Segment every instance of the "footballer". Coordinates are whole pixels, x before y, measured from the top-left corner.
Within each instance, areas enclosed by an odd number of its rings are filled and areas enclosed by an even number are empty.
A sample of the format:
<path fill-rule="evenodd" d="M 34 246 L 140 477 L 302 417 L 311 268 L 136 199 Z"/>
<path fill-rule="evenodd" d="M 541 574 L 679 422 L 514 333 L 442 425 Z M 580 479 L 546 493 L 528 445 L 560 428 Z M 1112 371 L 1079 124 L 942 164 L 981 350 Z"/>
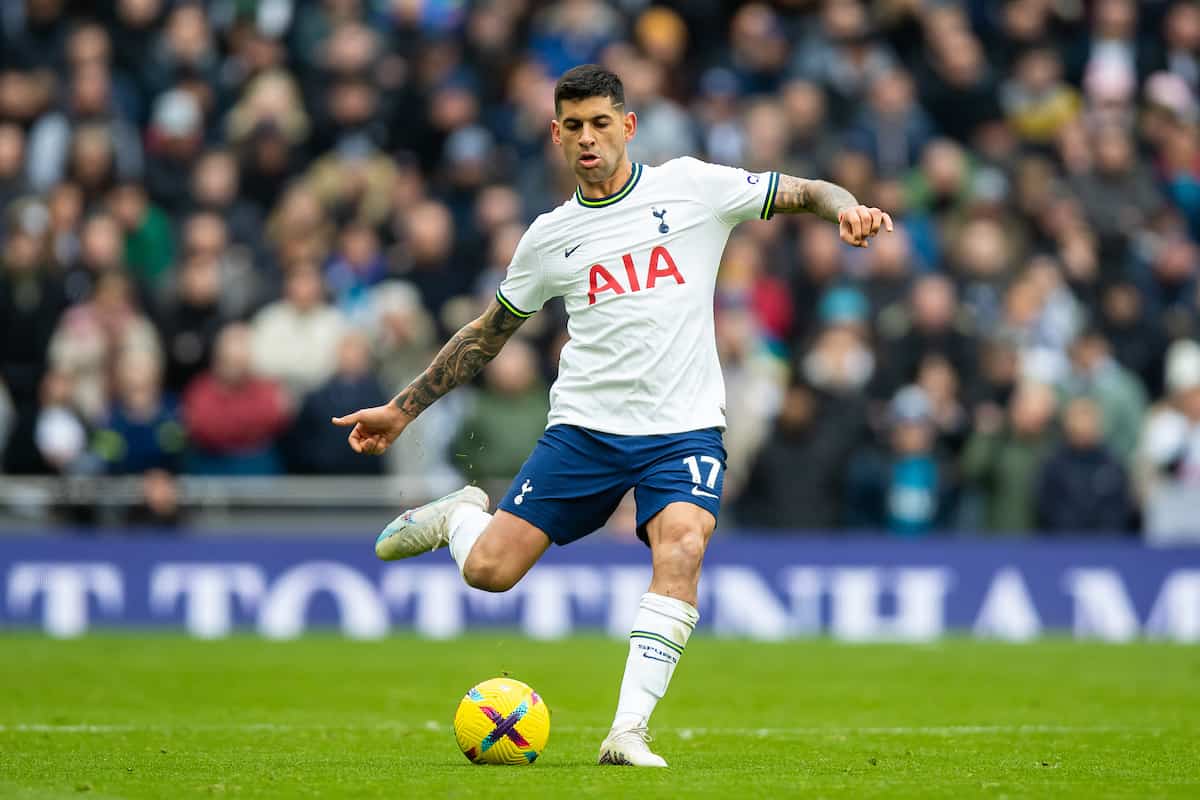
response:
<path fill-rule="evenodd" d="M 863 205 L 838 185 L 769 172 L 755 173 L 681 157 L 656 167 L 631 162 L 626 148 L 637 132 L 637 115 L 625 109 L 622 82 L 616 74 L 592 64 L 569 69 L 556 84 L 550 134 L 579 180 L 571 199 L 533 221 L 521 240 L 493 302 L 482 315 L 456 332 L 423 373 L 386 405 L 357 411 L 332 422 L 352 427 L 348 442 L 357 453 L 381 454 L 423 410 L 457 386 L 469 381 L 497 354 L 512 334 L 550 298 L 564 298 L 569 336 L 551 392 L 547 428 L 493 514 L 487 494 L 473 485 L 400 515 L 385 528 L 374 546 L 379 559 L 401 560 L 447 545 L 467 585 L 499 593 L 512 588 L 552 544 L 565 545 L 601 528 L 628 490 L 634 490 L 638 536 L 650 546 L 653 574 L 634 621 L 615 717 L 599 752 L 599 763 L 664 767 L 667 762 L 648 748 L 647 726 L 698 620 L 697 587 L 706 546 L 717 522 L 724 477 L 724 385 L 714 337 L 714 290 L 723 248 L 734 226 L 746 220 L 771 218 L 776 213 L 812 213 L 839 226 L 842 241 L 860 247 L 894 224 L 886 212 Z"/>

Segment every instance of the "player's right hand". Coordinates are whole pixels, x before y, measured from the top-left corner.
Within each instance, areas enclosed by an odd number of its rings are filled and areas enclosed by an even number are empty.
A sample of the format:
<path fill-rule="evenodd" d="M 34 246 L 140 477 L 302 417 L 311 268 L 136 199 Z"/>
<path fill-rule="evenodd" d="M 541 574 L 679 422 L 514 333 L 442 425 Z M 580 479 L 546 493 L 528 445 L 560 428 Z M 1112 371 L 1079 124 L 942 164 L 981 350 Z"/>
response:
<path fill-rule="evenodd" d="M 411 419 L 398 408 L 390 404 L 355 411 L 345 416 L 332 418 L 332 423 L 341 426 L 353 426 L 348 438 L 349 445 L 357 453 L 376 455 L 382 454 L 401 433 Z"/>

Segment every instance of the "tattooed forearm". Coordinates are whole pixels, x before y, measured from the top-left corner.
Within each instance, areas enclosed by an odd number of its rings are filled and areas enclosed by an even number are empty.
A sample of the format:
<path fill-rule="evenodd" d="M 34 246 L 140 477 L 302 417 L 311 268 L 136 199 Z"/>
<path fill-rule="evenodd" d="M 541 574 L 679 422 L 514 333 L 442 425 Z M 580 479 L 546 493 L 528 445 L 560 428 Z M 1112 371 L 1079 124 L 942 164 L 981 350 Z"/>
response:
<path fill-rule="evenodd" d="M 858 205 L 858 202 L 850 192 L 838 185 L 820 180 L 809 180 L 781 174 L 773 208 L 776 212 L 787 213 L 795 213 L 810 212 L 830 222 L 838 222 L 838 213 L 841 209 Z"/>
<path fill-rule="evenodd" d="M 494 299 L 484 314 L 459 330 L 439 352 L 429 367 L 392 400 L 392 405 L 414 418 L 441 397 L 457 386 L 470 380 L 494 357 L 524 320 L 508 311 Z"/>

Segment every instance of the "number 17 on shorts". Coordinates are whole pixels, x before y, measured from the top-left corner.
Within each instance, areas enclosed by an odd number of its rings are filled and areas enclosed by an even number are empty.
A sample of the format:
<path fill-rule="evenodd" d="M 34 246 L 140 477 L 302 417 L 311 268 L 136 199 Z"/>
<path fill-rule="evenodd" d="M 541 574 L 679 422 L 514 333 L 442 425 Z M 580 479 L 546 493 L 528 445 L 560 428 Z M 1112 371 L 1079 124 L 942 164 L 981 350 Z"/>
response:
<path fill-rule="evenodd" d="M 719 500 L 719 495 L 715 492 L 720 474 L 721 460 L 709 455 L 692 455 L 681 460 L 689 471 L 693 485 L 691 492 L 693 496 Z"/>

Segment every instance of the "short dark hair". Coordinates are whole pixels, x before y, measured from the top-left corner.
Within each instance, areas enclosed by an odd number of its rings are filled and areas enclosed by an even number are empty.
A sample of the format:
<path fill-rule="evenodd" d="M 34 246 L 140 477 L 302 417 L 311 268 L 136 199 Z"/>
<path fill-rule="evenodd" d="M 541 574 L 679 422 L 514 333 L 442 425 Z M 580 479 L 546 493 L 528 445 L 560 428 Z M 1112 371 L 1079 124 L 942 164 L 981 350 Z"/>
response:
<path fill-rule="evenodd" d="M 565 100 L 573 101 L 596 97 L 609 97 L 614 105 L 624 105 L 624 86 L 618 75 L 598 65 L 592 64 L 585 64 L 568 69 L 556 83 L 554 97 L 556 115 L 561 113 L 561 103 Z"/>

